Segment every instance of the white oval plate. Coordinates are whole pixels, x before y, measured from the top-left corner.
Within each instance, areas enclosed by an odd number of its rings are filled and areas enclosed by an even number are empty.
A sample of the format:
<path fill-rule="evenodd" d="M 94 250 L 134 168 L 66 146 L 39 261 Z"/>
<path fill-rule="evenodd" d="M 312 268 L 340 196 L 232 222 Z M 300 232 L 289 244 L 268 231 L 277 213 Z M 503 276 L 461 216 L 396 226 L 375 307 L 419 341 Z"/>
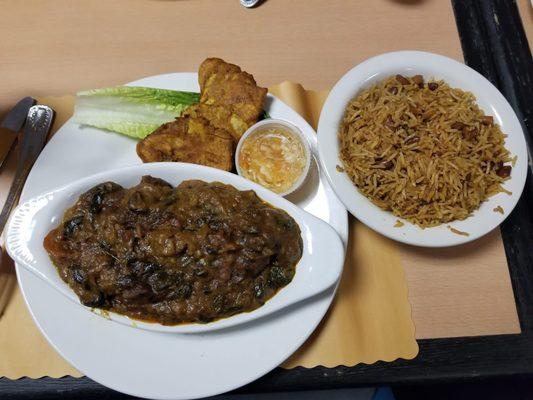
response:
<path fill-rule="evenodd" d="M 330 93 L 321 112 L 318 129 L 318 145 L 321 164 L 333 188 L 350 213 L 374 230 L 392 239 L 409 244 L 427 247 L 441 247 L 461 244 L 474 240 L 496 228 L 511 212 L 519 199 L 525 184 L 528 159 L 526 144 L 523 132 L 517 117 L 511 107 L 501 93 L 486 79 L 468 66 L 443 56 L 419 51 L 400 51 L 385 54 L 372 58 L 356 66 L 342 77 Z M 426 80 L 433 78 L 442 79 L 452 86 L 471 92 L 476 96 L 478 105 L 500 125 L 503 132 L 508 135 L 504 144 L 512 154 L 517 156 L 517 161 L 510 178 L 504 186 L 512 195 L 501 193 L 491 197 L 470 217 L 462 221 L 455 221 L 435 227 L 423 229 L 404 220 L 405 225 L 399 229 L 393 226 L 399 218 L 388 212 L 380 209 L 359 192 L 346 173 L 336 171 L 336 165 L 343 165 L 339 158 L 338 128 L 344 114 L 345 107 L 359 92 L 388 77 L 397 74 L 409 75 L 422 74 Z M 468 236 L 459 235 L 451 231 L 448 226 L 467 233 Z M 504 209 L 504 214 L 493 211 L 498 205 Z"/>
<path fill-rule="evenodd" d="M 43 246 L 44 237 L 62 221 L 64 212 L 76 202 L 80 195 L 97 185 L 106 182 L 114 182 L 126 188 L 132 187 L 140 182 L 142 176 L 147 175 L 162 179 L 174 186 L 186 180 L 201 180 L 207 182 L 220 182 L 231 185 L 239 190 L 253 190 L 262 199 L 277 208 L 286 211 L 296 222 L 300 228 L 303 247 L 302 256 L 297 266 L 293 280 L 260 308 L 205 324 L 185 324 L 170 326 L 134 320 L 122 315 L 110 312 L 103 314 L 112 320 L 130 326 L 159 332 L 182 333 L 194 333 L 211 331 L 230 327 L 252 321 L 274 313 L 320 293 L 337 283 L 341 273 L 344 260 L 344 247 L 337 233 L 331 226 L 280 196 L 251 181 L 234 174 L 205 166 L 192 164 L 167 162 L 144 164 L 114 170 L 93 175 L 71 183 L 58 189 L 37 196 L 19 205 L 11 216 L 7 226 L 5 242 L 7 251 L 15 261 L 44 280 L 70 300 L 83 307 L 75 293 L 61 278 Z"/>
<path fill-rule="evenodd" d="M 259 378 L 280 364 L 305 342 L 325 314 L 335 294 L 334 286 L 317 296 L 270 316 L 246 325 L 208 333 L 192 334 L 169 334 L 135 329 L 109 321 L 65 299 L 62 295 L 32 273 L 17 265 L 17 275 L 23 295 L 34 320 L 47 340 L 70 364 L 93 380 L 112 389 L 135 396 L 158 399 L 192 399 L 210 396 L 232 390 Z M 27 180 L 22 196 L 22 201 L 87 176 L 115 168 L 141 164 L 135 152 L 136 142 L 126 137 L 90 128 L 81 128 L 69 120 L 54 136 L 42 152 Z M 332 190 L 323 172 L 318 171 L 314 160 L 308 183 L 302 188 L 289 196 L 289 200 L 330 224 L 346 243 L 348 232 L 347 211 Z M 177 73 L 150 77 L 130 83 L 134 85 L 180 90 L 199 91 L 196 73 Z M 278 99 L 269 95 L 267 110 L 272 117 L 288 120 L 303 130 L 316 155 L 316 134 L 301 116 Z"/>

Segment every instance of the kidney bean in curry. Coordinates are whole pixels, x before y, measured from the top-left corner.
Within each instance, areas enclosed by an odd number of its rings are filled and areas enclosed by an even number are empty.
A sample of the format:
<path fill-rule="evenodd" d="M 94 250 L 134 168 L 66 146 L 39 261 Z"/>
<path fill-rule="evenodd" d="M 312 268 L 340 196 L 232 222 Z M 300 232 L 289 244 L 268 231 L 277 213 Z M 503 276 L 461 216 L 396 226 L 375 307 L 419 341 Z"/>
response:
<path fill-rule="evenodd" d="M 46 236 L 44 245 L 63 280 L 72 288 L 84 305 L 108 310 L 134 318 L 169 325 L 194 322 L 204 323 L 258 308 L 292 280 L 303 248 L 299 226 L 287 213 L 264 202 L 252 191 L 240 191 L 229 185 L 199 181 L 186 181 L 175 188 L 162 180 L 145 175 L 137 186 L 127 189 L 110 182 L 101 184 L 82 194 L 75 205 L 66 211 L 63 222 Z"/>

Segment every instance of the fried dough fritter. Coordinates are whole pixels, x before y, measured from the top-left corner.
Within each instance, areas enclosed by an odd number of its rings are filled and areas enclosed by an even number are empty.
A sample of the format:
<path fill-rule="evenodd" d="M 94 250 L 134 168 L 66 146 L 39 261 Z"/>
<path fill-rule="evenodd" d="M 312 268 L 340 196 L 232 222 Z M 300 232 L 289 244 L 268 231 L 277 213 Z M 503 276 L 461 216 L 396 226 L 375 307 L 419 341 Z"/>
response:
<path fill-rule="evenodd" d="M 233 141 L 229 133 L 222 129 L 218 129 L 210 125 L 208 120 L 202 118 L 180 117 L 174 121 L 164 124 L 137 144 L 137 153 L 143 162 L 155 162 L 164 161 L 185 162 L 205 165 L 228 171 L 232 170 L 233 162 Z"/>
<path fill-rule="evenodd" d="M 207 58 L 199 68 L 199 82 L 201 89 L 200 103 L 189 107 L 183 112 L 181 117 L 172 122 L 164 124 L 137 144 L 137 153 L 143 162 L 172 161 L 180 161 L 205 165 L 229 171 L 233 168 L 233 153 L 235 145 L 245 131 L 258 120 L 262 113 L 262 109 L 267 89 L 258 87 L 252 75 L 242 71 L 240 67 L 217 58 Z"/>
<path fill-rule="evenodd" d="M 252 75 L 242 70 L 236 65 L 228 63 L 218 58 L 208 58 L 199 66 L 199 82 L 201 89 L 201 95 L 200 104 L 189 107 L 183 114 L 187 115 L 206 118 L 216 128 L 224 129 L 231 133 L 233 138 L 238 141 L 244 132 L 259 119 L 262 113 L 262 109 L 267 89 L 258 87 Z"/>

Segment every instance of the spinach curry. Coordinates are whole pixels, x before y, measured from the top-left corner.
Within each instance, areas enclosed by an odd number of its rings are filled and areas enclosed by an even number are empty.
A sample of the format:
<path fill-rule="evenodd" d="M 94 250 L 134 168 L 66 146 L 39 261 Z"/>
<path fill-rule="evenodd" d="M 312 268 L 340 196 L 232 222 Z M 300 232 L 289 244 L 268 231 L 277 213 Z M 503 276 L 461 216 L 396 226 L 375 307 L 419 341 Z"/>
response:
<path fill-rule="evenodd" d="M 74 291 L 84 305 L 108 310 L 134 318 L 169 325 L 196 322 L 204 323 L 235 314 L 256 309 L 292 280 L 303 246 L 299 227 L 291 216 L 261 200 L 253 191 L 240 191 L 231 186 L 216 182 L 186 181 L 175 188 L 162 180 L 145 175 L 137 186 L 127 189 L 111 182 L 103 183 L 82 194 L 75 205 L 66 211 L 63 222 L 46 236 L 44 245 L 61 277 Z"/>

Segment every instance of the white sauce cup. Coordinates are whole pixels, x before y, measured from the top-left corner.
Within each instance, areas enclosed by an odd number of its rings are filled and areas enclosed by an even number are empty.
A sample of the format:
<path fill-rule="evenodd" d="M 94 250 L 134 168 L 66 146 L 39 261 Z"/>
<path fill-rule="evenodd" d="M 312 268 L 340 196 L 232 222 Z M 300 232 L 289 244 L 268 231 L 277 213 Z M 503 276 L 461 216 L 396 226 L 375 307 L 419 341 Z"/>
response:
<path fill-rule="evenodd" d="M 278 119 L 269 119 L 265 119 L 251 126 L 243 135 L 239 140 L 235 154 L 235 161 L 237 172 L 240 176 L 246 178 L 246 177 L 241 168 L 239 161 L 240 157 L 239 157 L 242 146 L 249 136 L 259 130 L 271 128 L 283 128 L 293 133 L 295 137 L 299 138 L 303 146 L 305 161 L 305 165 L 300 175 L 290 188 L 285 191 L 277 194 L 281 196 L 286 196 L 292 193 L 300 187 L 301 187 L 309 172 L 311 161 L 311 149 L 308 141 L 300 129 L 294 125 L 284 120 Z"/>

